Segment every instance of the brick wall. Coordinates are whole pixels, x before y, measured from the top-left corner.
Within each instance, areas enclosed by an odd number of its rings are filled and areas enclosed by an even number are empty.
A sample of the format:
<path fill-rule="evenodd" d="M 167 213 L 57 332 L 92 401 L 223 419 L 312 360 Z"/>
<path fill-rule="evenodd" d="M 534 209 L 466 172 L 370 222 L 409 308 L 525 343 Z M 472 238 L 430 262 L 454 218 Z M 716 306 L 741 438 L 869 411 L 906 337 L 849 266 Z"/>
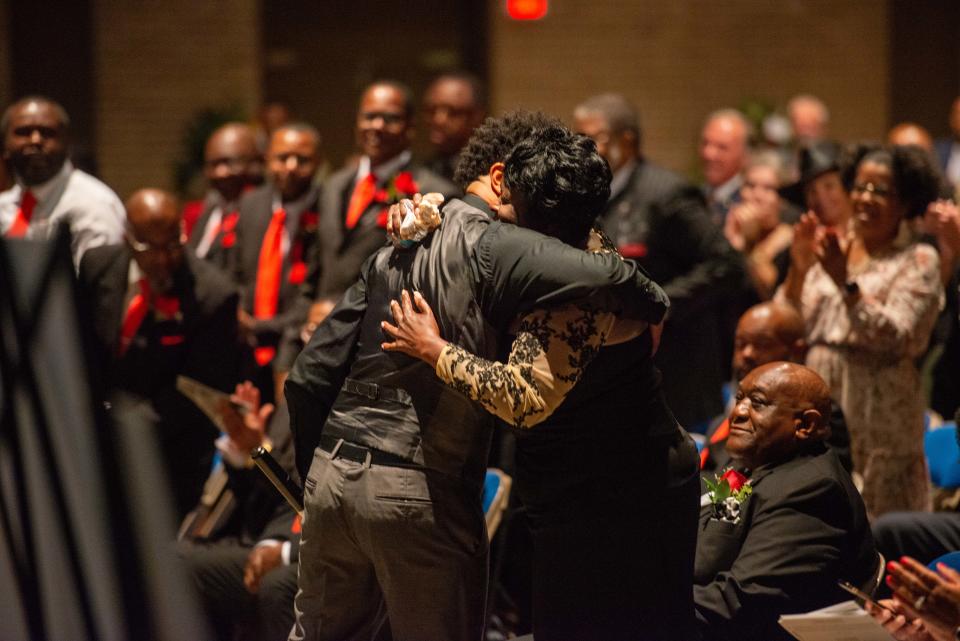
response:
<path fill-rule="evenodd" d="M 888 7 L 886 0 L 669 0 L 552 0 L 547 18 L 535 23 L 514 22 L 504 17 L 503 0 L 491 0 L 490 66 L 492 93 L 497 111 L 519 106 L 542 109 L 567 119 L 578 101 L 594 93 L 613 90 L 626 94 L 639 106 L 647 153 L 659 162 L 682 172 L 695 168 L 696 144 L 702 120 L 710 111 L 723 106 L 736 106 L 746 99 L 762 99 L 779 105 L 801 90 L 823 97 L 832 111 L 832 134 L 845 140 L 881 136 L 887 127 L 889 110 Z"/>
<path fill-rule="evenodd" d="M 122 0 L 95 0 L 94 19 L 97 132 L 97 150 L 101 176 L 124 197 L 141 186 L 173 187 L 173 166 L 180 151 L 186 123 L 200 110 L 235 105 L 251 116 L 260 100 L 259 23 L 259 0 L 220 0 L 216 2 L 197 2 L 193 0 L 136 1 Z"/>

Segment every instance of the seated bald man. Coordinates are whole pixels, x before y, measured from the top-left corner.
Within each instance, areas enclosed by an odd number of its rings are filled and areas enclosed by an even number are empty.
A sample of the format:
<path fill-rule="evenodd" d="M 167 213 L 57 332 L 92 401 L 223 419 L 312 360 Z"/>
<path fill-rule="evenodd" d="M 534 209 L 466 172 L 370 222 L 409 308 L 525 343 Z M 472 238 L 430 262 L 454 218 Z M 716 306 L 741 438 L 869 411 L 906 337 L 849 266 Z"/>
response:
<path fill-rule="evenodd" d="M 93 382 L 102 386 L 104 394 L 123 392 L 146 400 L 143 405 L 156 429 L 177 512 L 181 517 L 196 503 L 209 469 L 217 430 L 190 400 L 175 390 L 176 377 L 182 374 L 227 392 L 233 388 L 238 374 L 237 324 L 237 295 L 229 278 L 182 247 L 180 237 L 180 209 L 173 195 L 157 189 L 145 189 L 135 192 L 126 203 L 125 243 L 92 247 L 83 256 L 79 272 L 79 285 L 93 344 L 93 356 L 100 375 Z"/>
<path fill-rule="evenodd" d="M 761 365 L 780 360 L 800 364 L 804 364 L 808 347 L 806 342 L 804 321 L 797 310 L 789 304 L 772 301 L 750 307 L 739 319 L 736 327 L 732 365 L 734 381 L 727 384 L 731 387 L 730 398 L 725 412 L 714 420 L 708 432 L 708 443 L 700 452 L 702 472 L 707 476 L 730 465 L 730 458 L 724 446 L 729 433 L 730 425 L 729 415 L 732 408 L 736 386 L 750 371 Z M 853 467 L 850 452 L 850 438 L 842 410 L 836 402 L 831 401 L 831 411 L 829 416 L 830 434 L 825 442 L 836 451 L 845 469 L 850 472 Z"/>
<path fill-rule="evenodd" d="M 694 601 L 704 641 L 771 641 L 793 639 L 778 623 L 779 615 L 812 610 L 845 600 L 847 595 L 836 586 L 839 579 L 861 586 L 871 575 L 878 562 L 864 504 L 835 453 L 823 444 L 829 432 L 830 393 L 825 383 L 815 372 L 799 364 L 776 361 L 754 369 L 741 381 L 730 418 L 730 434 L 726 446 L 750 490 L 741 489 L 734 500 L 715 505 L 711 492 L 703 496 L 694 577 Z"/>

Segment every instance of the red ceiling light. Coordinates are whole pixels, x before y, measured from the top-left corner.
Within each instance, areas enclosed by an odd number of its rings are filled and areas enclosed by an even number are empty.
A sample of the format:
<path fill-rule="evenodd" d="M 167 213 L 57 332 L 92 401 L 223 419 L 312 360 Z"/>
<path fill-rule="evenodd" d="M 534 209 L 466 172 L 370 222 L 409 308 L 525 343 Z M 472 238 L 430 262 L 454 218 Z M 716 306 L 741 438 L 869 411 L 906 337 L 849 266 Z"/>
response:
<path fill-rule="evenodd" d="M 538 20 L 542 18 L 546 15 L 548 8 L 548 0 L 507 0 L 506 3 L 507 12 L 510 18 L 516 20 Z"/>

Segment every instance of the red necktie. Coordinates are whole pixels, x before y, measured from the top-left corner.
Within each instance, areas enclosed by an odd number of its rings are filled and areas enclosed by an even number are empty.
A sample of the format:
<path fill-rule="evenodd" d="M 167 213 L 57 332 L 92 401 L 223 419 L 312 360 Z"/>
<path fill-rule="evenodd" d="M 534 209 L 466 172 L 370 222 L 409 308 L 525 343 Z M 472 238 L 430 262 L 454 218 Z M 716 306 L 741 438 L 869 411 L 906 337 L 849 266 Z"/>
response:
<path fill-rule="evenodd" d="M 371 172 L 356 184 L 349 202 L 346 218 L 346 225 L 347 229 L 353 229 L 356 225 L 363 213 L 372 201 L 376 190 L 376 176 Z"/>
<path fill-rule="evenodd" d="M 21 203 L 13 223 L 6 233 L 6 237 L 15 238 L 23 237 L 26 233 L 29 227 L 30 221 L 37 201 L 31 190 L 25 190 Z"/>
<path fill-rule="evenodd" d="M 118 347 L 118 353 L 121 358 L 125 354 L 144 319 L 149 308 L 150 287 L 148 281 L 142 277 L 138 282 L 140 292 L 134 295 L 128 305 L 121 327 L 120 341 Z"/>
<path fill-rule="evenodd" d="M 281 206 L 273 212 L 272 218 L 264 237 L 259 256 L 253 307 L 254 317 L 258 319 L 274 318 L 277 310 L 282 269 L 282 241 L 286 212 Z M 255 359 L 260 366 L 264 366 L 272 360 L 277 350 L 273 347 L 257 347 L 254 352 Z"/>

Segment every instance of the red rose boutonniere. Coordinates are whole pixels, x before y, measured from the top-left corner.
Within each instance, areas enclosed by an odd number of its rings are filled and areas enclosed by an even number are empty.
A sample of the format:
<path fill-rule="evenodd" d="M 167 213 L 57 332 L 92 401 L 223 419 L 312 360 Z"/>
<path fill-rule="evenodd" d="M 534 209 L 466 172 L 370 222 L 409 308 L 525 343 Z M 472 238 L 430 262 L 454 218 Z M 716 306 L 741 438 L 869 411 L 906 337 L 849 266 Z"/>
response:
<path fill-rule="evenodd" d="M 740 522 L 742 505 L 752 493 L 753 489 L 748 478 L 730 467 L 720 476 L 716 477 L 716 483 L 704 478 L 708 491 L 704 500 L 712 504 L 714 509 L 714 518 L 735 524 Z"/>
<path fill-rule="evenodd" d="M 405 198 L 412 198 L 414 194 L 419 193 L 419 186 L 410 172 L 405 171 L 397 174 L 390 180 L 384 188 L 377 191 L 374 196 L 374 201 L 384 205 L 383 209 L 378 216 L 377 221 L 378 226 L 385 228 L 388 214 L 389 206 L 396 203 Z"/>

